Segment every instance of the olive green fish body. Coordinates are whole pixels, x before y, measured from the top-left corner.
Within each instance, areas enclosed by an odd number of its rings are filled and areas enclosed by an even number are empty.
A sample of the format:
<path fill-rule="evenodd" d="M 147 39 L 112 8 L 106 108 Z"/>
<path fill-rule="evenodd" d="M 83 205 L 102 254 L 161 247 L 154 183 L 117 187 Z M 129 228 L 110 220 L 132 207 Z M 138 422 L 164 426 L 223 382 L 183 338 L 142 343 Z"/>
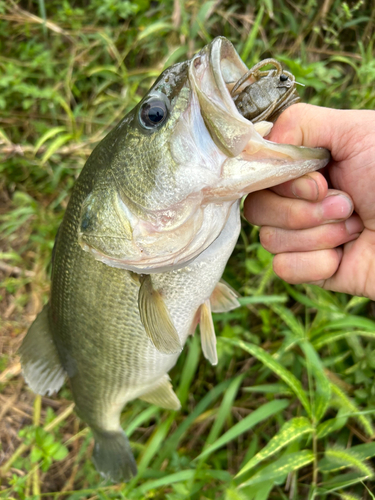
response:
<path fill-rule="evenodd" d="M 199 322 L 203 354 L 213 364 L 217 364 L 216 341 L 211 312 L 224 312 L 239 306 L 236 293 L 220 279 L 240 231 L 239 200 L 243 195 L 254 190 L 266 188 L 323 167 L 330 158 L 326 151 L 272 143 L 263 138 L 273 125 L 265 121 L 253 124 L 239 113 L 229 92 L 247 69 L 230 43 L 225 38 L 217 38 L 189 61 L 172 66 L 162 73 L 143 100 L 113 129 L 93 151 L 76 183 L 55 243 L 53 258 L 51 298 L 29 329 L 20 350 L 21 362 L 26 381 L 36 393 L 49 394 L 60 389 L 66 375 L 69 377 L 78 414 L 91 426 L 95 439 L 93 460 L 101 475 L 116 481 L 128 480 L 136 474 L 136 465 L 127 439 L 120 426 L 120 414 L 126 402 L 139 398 L 169 409 L 178 409 L 180 405 L 166 374 L 174 365 L 187 339 Z"/>

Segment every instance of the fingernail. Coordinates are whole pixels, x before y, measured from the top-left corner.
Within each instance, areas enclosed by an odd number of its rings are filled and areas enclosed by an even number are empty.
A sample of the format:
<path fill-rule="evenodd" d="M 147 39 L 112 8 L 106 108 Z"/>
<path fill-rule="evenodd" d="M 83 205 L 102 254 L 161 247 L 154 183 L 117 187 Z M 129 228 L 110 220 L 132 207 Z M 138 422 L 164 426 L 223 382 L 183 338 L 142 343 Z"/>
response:
<path fill-rule="evenodd" d="M 354 216 L 352 217 L 351 217 L 345 221 L 345 226 L 348 233 L 350 235 L 361 233 L 364 227 L 362 222 L 360 218 L 358 216 Z"/>
<path fill-rule="evenodd" d="M 321 204 L 323 212 L 323 218 L 328 222 L 336 222 L 339 220 L 343 220 L 349 217 L 353 210 L 353 206 L 351 200 L 347 197 L 343 195 L 339 194 L 334 194 L 328 196 L 323 200 Z"/>
<path fill-rule="evenodd" d="M 302 199 L 310 201 L 316 201 L 319 195 L 318 188 L 316 181 L 307 175 L 303 177 L 295 180 L 292 185 L 292 191 L 295 196 Z"/>

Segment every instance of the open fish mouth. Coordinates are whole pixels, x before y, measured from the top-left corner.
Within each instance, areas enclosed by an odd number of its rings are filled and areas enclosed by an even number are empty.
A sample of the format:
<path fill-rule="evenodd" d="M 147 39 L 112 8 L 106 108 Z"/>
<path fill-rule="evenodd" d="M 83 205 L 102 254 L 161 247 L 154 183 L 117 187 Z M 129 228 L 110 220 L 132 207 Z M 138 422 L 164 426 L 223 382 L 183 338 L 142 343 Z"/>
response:
<path fill-rule="evenodd" d="M 79 242 L 82 248 L 107 265 L 145 274 L 169 271 L 185 266 L 212 244 L 220 234 L 228 220 L 234 203 L 249 192 L 267 188 L 324 167 L 330 158 L 328 150 L 273 143 L 265 139 L 273 124 L 263 120 L 254 124 L 240 114 L 231 95 L 232 88 L 248 70 L 231 43 L 223 37 L 218 37 L 186 63 L 181 63 L 164 71 L 148 95 L 160 95 L 160 89 L 166 93 L 163 99 L 171 96 L 170 119 L 153 134 L 148 130 L 139 140 L 146 150 L 151 142 L 159 159 L 157 164 L 148 163 L 145 169 L 144 158 L 140 155 L 139 177 L 143 188 L 142 182 L 148 172 L 153 172 L 153 184 L 149 199 L 153 200 L 153 206 L 145 206 L 132 199 L 130 193 L 126 199 L 122 194 L 120 180 L 112 173 L 115 182 L 104 188 L 96 186 L 83 204 L 79 236 Z M 147 97 L 123 120 L 129 127 L 138 130 L 137 120 L 139 106 L 149 102 Z M 163 103 L 157 102 L 156 110 L 162 109 Z M 132 152 L 132 160 L 137 161 L 136 154 Z M 122 147 L 129 148 L 125 140 Z M 127 135 L 119 129 L 125 139 Z"/>
<path fill-rule="evenodd" d="M 192 58 L 190 65 L 190 78 L 198 96 L 205 122 L 215 142 L 221 150 L 229 156 L 235 157 L 239 155 L 245 150 L 250 151 L 248 144 L 250 140 L 255 143 L 267 143 L 269 158 L 283 158 L 287 156 L 296 160 L 322 160 L 329 159 L 329 152 L 322 148 L 310 148 L 273 143 L 262 138 L 269 133 L 272 127 L 272 123 L 263 121 L 254 124 L 240 114 L 234 102 L 231 91 L 235 84 L 248 70 L 246 66 L 230 42 L 225 37 L 217 37 L 212 43 L 208 45 Z M 262 158 L 268 158 L 265 154 Z M 251 79 L 247 83 L 251 83 Z"/>
<path fill-rule="evenodd" d="M 251 123 L 240 115 L 230 94 L 230 90 L 233 85 L 248 69 L 241 59 L 231 43 L 223 37 L 219 37 L 201 51 L 191 60 L 189 73 L 192 85 L 198 96 L 202 114 L 213 139 L 219 148 L 229 156 L 238 156 L 251 138 L 254 128 Z"/>

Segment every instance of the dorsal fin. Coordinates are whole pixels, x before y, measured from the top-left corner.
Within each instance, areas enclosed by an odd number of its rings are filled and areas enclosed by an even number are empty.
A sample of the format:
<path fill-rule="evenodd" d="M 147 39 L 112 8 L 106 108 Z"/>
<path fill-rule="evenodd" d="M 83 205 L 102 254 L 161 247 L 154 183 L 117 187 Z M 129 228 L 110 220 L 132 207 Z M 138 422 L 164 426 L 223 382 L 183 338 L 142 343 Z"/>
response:
<path fill-rule="evenodd" d="M 200 317 L 200 325 L 201 341 L 203 353 L 205 357 L 212 365 L 216 365 L 218 361 L 216 349 L 216 337 L 212 317 L 210 304 L 210 300 L 206 300 L 201 306 Z"/>
<path fill-rule="evenodd" d="M 223 280 L 220 280 L 217 284 L 214 290 L 211 295 L 210 299 L 211 307 L 212 312 L 218 313 L 223 312 L 227 312 L 240 306 L 241 305 L 238 300 L 239 294 Z"/>
<path fill-rule="evenodd" d="M 169 377 L 166 373 L 154 387 L 148 392 L 138 398 L 149 403 L 154 404 L 163 408 L 167 409 L 176 410 L 180 409 L 181 405 L 179 400 L 173 390 Z"/>
<path fill-rule="evenodd" d="M 141 286 L 139 292 L 138 302 L 140 317 L 143 325 L 147 334 L 154 345 L 160 352 L 167 354 L 179 353 L 182 349 L 181 343 L 175 327 L 172 322 L 169 312 L 159 291 L 154 290 L 150 274 L 141 278 Z"/>

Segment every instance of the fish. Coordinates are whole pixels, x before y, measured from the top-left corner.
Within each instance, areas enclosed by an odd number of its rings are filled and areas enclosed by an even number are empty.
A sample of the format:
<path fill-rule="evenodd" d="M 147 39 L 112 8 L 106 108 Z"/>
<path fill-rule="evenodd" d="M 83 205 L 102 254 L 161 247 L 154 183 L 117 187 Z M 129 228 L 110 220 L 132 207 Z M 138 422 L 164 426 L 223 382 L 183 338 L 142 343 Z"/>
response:
<path fill-rule="evenodd" d="M 187 340 L 199 323 L 203 354 L 213 366 L 218 363 L 212 312 L 229 311 L 239 306 L 238 294 L 221 279 L 226 264 L 235 246 L 240 230 L 240 199 L 249 192 L 270 187 L 323 167 L 329 160 L 329 151 L 274 143 L 265 139 L 273 124 L 264 120 L 254 124 L 239 113 L 229 91 L 248 70 L 229 40 L 218 37 L 187 61 L 175 64 L 163 71 L 146 95 L 94 149 L 75 184 L 53 248 L 50 299 L 28 330 L 19 352 L 25 381 L 38 394 L 51 394 L 59 390 L 68 376 L 78 416 L 91 428 L 95 441 L 92 459 L 97 469 L 104 478 L 117 482 L 129 480 L 137 474 L 137 466 L 127 437 L 120 424 L 120 414 L 127 403 L 137 398 L 170 410 L 179 410 L 180 403 L 167 374 L 175 364 Z"/>

